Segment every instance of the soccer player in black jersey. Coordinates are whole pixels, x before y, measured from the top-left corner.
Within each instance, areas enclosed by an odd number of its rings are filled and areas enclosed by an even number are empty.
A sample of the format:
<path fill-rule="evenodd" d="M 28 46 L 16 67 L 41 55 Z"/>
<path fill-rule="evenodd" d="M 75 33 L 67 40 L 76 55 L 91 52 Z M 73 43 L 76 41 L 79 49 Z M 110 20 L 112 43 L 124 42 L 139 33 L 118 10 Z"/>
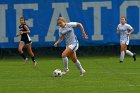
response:
<path fill-rule="evenodd" d="M 19 44 L 18 50 L 20 54 L 24 60 L 23 64 L 25 64 L 26 63 L 28 59 L 25 55 L 23 51 L 24 50 L 22 50 L 25 45 L 27 46 L 27 50 L 32 59 L 34 65 L 36 65 L 36 62 L 34 57 L 34 53 L 32 51 L 32 42 L 29 35 L 30 33 L 30 31 L 27 25 L 26 24 L 25 19 L 26 18 L 22 17 L 20 19 L 19 33 L 19 34 L 16 35 L 16 37 L 21 36 L 21 40 Z"/>

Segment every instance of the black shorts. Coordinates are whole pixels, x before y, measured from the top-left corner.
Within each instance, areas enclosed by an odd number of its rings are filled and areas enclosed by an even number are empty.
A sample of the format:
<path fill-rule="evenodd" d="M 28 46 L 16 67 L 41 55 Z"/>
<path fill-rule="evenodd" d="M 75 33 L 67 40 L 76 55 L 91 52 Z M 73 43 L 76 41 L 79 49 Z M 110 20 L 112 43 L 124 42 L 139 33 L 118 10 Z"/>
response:
<path fill-rule="evenodd" d="M 26 44 L 31 44 L 33 42 L 31 40 L 27 39 L 22 39 L 20 40 Z"/>

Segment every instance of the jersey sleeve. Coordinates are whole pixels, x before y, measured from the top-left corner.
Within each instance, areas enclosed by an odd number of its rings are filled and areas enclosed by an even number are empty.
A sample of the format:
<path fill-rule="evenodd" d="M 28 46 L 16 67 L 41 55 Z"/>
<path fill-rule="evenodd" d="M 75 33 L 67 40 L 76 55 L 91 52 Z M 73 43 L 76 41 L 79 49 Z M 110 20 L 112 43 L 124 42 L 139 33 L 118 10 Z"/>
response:
<path fill-rule="evenodd" d="M 77 22 L 71 22 L 67 23 L 67 24 L 72 27 L 76 27 L 77 26 Z"/>
<path fill-rule="evenodd" d="M 117 32 L 119 30 L 120 24 L 117 26 Z"/>
<path fill-rule="evenodd" d="M 119 24 L 117 27 L 117 32 L 119 29 Z"/>
<path fill-rule="evenodd" d="M 127 30 L 128 29 L 130 30 L 134 28 L 132 26 L 128 24 L 127 26 Z"/>
<path fill-rule="evenodd" d="M 62 37 L 62 34 L 60 28 L 59 31 L 59 37 Z"/>

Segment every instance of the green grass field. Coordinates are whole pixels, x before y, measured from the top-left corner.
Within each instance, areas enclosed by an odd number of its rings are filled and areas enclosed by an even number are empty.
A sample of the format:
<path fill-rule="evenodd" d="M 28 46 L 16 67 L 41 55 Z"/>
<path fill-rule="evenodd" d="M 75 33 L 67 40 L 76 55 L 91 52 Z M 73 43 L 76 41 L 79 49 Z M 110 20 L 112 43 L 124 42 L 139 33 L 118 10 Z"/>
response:
<path fill-rule="evenodd" d="M 109 57 L 78 57 L 81 62 L 86 71 L 86 72 L 85 76 L 81 77 L 79 76 L 79 72 L 75 66 L 70 60 L 69 63 L 69 67 L 70 71 L 68 74 L 64 75 L 61 77 L 52 77 L 52 72 L 56 69 L 58 68 L 63 69 L 61 58 L 52 58 L 54 57 L 48 58 L 38 58 L 38 63 L 37 67 L 33 67 L 32 63 L 31 65 L 31 60 L 25 65 L 23 65 L 20 58 L 14 59 L 13 58 L 9 59 L 4 59 L 0 60 L 0 93 L 140 93 L 140 57 L 137 57 L 137 62 L 133 62 L 133 59 L 129 57 L 125 57 L 125 61 L 122 65 L 118 62 L 119 58 L 117 57 L 111 57 L 107 56 Z"/>

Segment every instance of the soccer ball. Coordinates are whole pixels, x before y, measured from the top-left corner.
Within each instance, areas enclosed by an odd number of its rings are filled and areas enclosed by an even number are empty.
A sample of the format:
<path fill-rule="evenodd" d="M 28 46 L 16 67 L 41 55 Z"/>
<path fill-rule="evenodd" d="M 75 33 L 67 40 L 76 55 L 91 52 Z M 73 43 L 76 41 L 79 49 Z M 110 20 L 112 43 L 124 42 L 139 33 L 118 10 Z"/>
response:
<path fill-rule="evenodd" d="M 54 69 L 53 76 L 56 77 L 61 77 L 62 75 L 62 71 L 60 69 L 56 69 L 55 71 Z"/>

